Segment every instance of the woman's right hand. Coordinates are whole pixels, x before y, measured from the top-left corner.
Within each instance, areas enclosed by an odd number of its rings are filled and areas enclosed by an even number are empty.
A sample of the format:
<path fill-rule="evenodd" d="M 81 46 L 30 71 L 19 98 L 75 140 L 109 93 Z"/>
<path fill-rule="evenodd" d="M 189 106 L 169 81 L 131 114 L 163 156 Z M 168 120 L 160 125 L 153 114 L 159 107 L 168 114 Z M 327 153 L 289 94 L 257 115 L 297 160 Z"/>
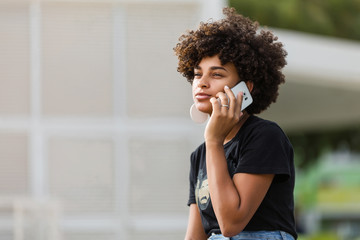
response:
<path fill-rule="evenodd" d="M 204 135 L 206 142 L 209 141 L 218 143 L 222 145 L 226 137 L 238 122 L 243 114 L 241 111 L 241 105 L 243 97 L 243 93 L 241 91 L 236 98 L 230 88 L 226 86 L 224 88 L 225 92 L 220 92 L 215 96 L 220 99 L 221 105 L 220 105 L 216 97 L 211 98 L 210 101 L 212 104 L 212 113 L 209 121 L 207 124 Z"/>

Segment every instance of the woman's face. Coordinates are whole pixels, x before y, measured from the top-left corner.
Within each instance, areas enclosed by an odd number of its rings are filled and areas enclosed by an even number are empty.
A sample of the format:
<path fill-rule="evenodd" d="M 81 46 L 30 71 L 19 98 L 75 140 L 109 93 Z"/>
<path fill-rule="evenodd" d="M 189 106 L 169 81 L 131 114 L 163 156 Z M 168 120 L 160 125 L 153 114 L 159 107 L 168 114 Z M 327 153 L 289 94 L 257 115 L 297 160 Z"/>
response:
<path fill-rule="evenodd" d="M 221 65 L 221 62 L 217 55 L 211 57 L 206 57 L 201 60 L 198 66 L 195 67 L 194 72 L 194 79 L 192 85 L 193 100 L 197 109 L 203 112 L 210 114 L 212 113 L 212 105 L 210 101 L 210 97 L 216 97 L 216 94 L 220 92 L 224 92 L 224 88 L 226 85 L 230 88 L 234 87 L 240 80 L 235 67 L 233 63 L 228 63 L 224 65 Z"/>

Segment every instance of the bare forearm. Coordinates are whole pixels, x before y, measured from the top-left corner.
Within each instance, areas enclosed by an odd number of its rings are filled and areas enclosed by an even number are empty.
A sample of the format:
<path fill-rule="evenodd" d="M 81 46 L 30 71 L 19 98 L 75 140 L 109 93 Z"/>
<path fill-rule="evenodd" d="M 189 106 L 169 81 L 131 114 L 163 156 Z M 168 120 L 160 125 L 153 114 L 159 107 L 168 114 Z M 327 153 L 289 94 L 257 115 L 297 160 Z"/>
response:
<path fill-rule="evenodd" d="M 214 210 L 218 220 L 220 224 L 224 219 L 229 220 L 240 207 L 240 198 L 237 190 L 228 172 L 228 168 L 227 163 L 225 156 L 223 145 L 218 143 L 212 143 L 206 142 L 206 158 L 208 179 L 209 189 L 211 197 Z"/>
<path fill-rule="evenodd" d="M 196 204 L 191 204 L 190 209 L 188 225 L 186 234 L 185 239 L 186 240 L 205 240 L 207 239 L 201 220 L 200 214 L 198 208 Z"/>

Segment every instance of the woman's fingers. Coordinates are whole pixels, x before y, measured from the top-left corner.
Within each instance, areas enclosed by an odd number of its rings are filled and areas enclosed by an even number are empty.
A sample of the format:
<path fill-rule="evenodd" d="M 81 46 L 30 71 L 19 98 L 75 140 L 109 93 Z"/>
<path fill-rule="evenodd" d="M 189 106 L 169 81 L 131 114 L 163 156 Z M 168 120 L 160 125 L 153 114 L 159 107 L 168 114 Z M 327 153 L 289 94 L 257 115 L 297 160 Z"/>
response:
<path fill-rule="evenodd" d="M 236 97 L 230 88 L 226 86 L 225 87 L 224 89 L 227 96 L 228 96 L 229 102 L 229 112 L 232 113 L 233 113 L 233 117 L 239 117 L 242 115 L 241 108 L 242 101 L 243 97 L 243 93 L 241 91 Z"/>
<path fill-rule="evenodd" d="M 212 97 L 211 102 L 213 105 L 213 111 L 221 113 L 231 118 L 238 119 L 244 114 L 241 111 L 241 106 L 243 97 L 243 93 L 241 91 L 236 97 L 234 94 L 231 89 L 227 86 L 225 86 L 224 89 L 225 92 L 220 92 L 216 95 L 217 99 L 213 98 Z"/>
<path fill-rule="evenodd" d="M 215 97 L 212 97 L 210 100 L 210 101 L 212 104 L 213 111 L 212 111 L 213 113 L 216 112 L 220 111 L 220 105 L 218 101 Z"/>
<path fill-rule="evenodd" d="M 226 113 L 229 108 L 229 100 L 225 93 L 221 92 L 220 92 L 216 95 L 218 98 L 218 103 L 220 107 L 221 112 Z"/>
<path fill-rule="evenodd" d="M 233 112 L 235 107 L 236 107 L 236 100 L 234 95 L 230 88 L 227 85 L 226 87 L 225 85 L 224 90 L 227 96 L 229 104 L 229 109 L 232 113 Z"/>
<path fill-rule="evenodd" d="M 241 112 L 241 107 L 243 99 L 243 92 L 239 92 L 239 93 L 236 100 L 237 104 L 237 108 L 235 110 L 235 114 L 240 117 L 243 115 L 242 110 Z"/>

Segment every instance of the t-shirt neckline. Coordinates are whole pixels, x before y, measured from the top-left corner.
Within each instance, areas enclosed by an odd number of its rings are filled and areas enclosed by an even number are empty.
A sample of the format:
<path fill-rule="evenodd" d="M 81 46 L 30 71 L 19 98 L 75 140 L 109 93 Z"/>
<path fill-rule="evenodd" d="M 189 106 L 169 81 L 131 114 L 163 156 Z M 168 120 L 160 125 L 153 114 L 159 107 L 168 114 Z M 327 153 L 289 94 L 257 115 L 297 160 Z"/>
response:
<path fill-rule="evenodd" d="M 234 141 L 238 138 L 240 134 L 253 119 L 255 117 L 254 115 L 250 115 L 248 118 L 241 127 L 236 134 L 231 140 L 224 144 L 224 149 L 225 149 Z"/>

